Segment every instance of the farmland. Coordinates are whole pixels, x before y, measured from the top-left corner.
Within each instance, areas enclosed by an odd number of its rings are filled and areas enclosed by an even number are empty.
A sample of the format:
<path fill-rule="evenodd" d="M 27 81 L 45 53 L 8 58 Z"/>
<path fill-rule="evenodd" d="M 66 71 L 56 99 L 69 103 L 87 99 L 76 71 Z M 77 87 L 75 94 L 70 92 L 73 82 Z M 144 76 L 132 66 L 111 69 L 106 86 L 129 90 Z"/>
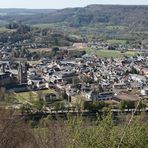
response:
<path fill-rule="evenodd" d="M 98 57 L 102 57 L 111 58 L 111 57 L 115 58 L 127 56 L 129 57 L 137 54 L 137 53 L 132 51 L 128 51 L 124 53 L 119 52 L 121 51 L 109 50 L 102 50 L 104 49 L 99 50 L 88 48 L 85 49 L 86 53 L 91 54 L 92 53 L 98 56 Z"/>

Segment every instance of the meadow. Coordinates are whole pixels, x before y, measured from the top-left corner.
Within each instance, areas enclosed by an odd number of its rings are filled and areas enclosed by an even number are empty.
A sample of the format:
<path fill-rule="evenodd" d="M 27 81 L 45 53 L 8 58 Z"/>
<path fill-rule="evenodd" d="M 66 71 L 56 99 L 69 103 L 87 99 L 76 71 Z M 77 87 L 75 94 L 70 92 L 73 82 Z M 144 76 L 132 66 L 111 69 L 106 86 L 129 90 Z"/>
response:
<path fill-rule="evenodd" d="M 51 89 L 46 89 L 48 90 L 42 90 L 34 91 L 26 92 L 14 93 L 14 97 L 17 101 L 18 100 L 19 103 L 32 103 L 32 101 L 39 101 L 37 100 L 41 97 L 40 96 L 44 94 L 44 95 L 50 93 L 54 93 L 55 91 Z"/>
<path fill-rule="evenodd" d="M 137 54 L 137 52 L 129 51 L 127 51 L 123 53 L 119 51 L 113 50 L 109 50 L 97 49 L 99 50 L 95 49 L 87 48 L 85 49 L 86 53 L 90 54 L 94 54 L 98 56 L 98 57 L 102 57 L 111 58 L 111 57 L 116 58 L 120 58 L 126 56 L 131 57 L 129 56 L 133 56 Z"/>

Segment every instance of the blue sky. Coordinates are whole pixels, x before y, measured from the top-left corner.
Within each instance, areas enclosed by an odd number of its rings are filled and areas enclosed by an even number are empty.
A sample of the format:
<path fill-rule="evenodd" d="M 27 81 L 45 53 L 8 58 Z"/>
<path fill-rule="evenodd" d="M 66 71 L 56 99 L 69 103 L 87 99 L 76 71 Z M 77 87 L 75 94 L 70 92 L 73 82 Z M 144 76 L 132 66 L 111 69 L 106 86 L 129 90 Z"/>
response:
<path fill-rule="evenodd" d="M 82 7 L 91 4 L 117 4 L 134 5 L 148 5 L 148 0 L 0 0 L 0 8 L 58 8 L 75 7 Z"/>

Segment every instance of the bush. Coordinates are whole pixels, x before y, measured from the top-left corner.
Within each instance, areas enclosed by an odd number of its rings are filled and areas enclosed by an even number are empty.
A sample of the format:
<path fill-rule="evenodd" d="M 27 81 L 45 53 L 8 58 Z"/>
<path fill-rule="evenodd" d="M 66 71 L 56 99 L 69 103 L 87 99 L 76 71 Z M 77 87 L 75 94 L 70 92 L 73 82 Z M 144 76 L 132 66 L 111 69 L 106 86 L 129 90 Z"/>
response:
<path fill-rule="evenodd" d="M 120 103 L 120 109 L 123 109 L 121 110 L 126 109 L 131 109 L 135 108 L 135 102 L 134 101 L 126 100 L 122 100 Z"/>
<path fill-rule="evenodd" d="M 84 102 L 84 109 L 87 110 L 92 111 L 96 111 L 101 109 L 107 106 L 107 104 L 103 101 L 96 101 L 90 102 L 86 101 L 88 102 Z"/>

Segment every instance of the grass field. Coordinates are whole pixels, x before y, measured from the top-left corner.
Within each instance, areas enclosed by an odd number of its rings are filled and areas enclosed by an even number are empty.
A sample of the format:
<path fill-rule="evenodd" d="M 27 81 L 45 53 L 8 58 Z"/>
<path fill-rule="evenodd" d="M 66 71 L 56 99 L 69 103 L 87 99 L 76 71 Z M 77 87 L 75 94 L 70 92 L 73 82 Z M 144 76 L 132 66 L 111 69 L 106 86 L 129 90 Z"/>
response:
<path fill-rule="evenodd" d="M 37 27 L 42 29 L 49 28 L 53 28 L 62 27 L 63 29 L 64 25 L 65 24 L 55 23 L 42 23 L 44 24 L 39 24 L 33 25 L 33 27 Z"/>
<path fill-rule="evenodd" d="M 33 53 L 34 52 L 39 52 L 37 53 L 46 52 L 51 52 L 52 50 L 52 48 L 37 48 L 35 49 L 29 48 L 28 51 Z"/>
<path fill-rule="evenodd" d="M 15 30 L 11 29 L 12 30 L 5 28 L 7 27 L 0 27 L 0 33 L 9 32 L 13 32 L 17 30 L 13 29 Z"/>
<path fill-rule="evenodd" d="M 112 39 L 114 40 L 107 40 L 108 43 L 112 45 L 116 44 L 120 44 L 125 45 L 127 42 L 127 40 L 118 40 Z"/>
<path fill-rule="evenodd" d="M 111 57 L 115 58 L 119 58 L 124 56 L 128 56 L 128 57 L 136 55 L 137 53 L 132 51 L 128 51 L 124 53 L 119 52 L 121 51 L 109 50 L 99 50 L 88 48 L 86 49 L 86 53 L 90 54 L 94 54 L 98 56 L 98 57 L 102 57 L 111 58 Z"/>
<path fill-rule="evenodd" d="M 41 62 L 39 61 L 28 61 L 29 64 L 34 65 L 39 64 Z"/>
<path fill-rule="evenodd" d="M 16 99 L 19 101 L 17 102 L 24 103 L 30 103 L 34 101 L 37 101 L 39 98 L 39 96 L 44 94 L 51 93 L 55 93 L 55 91 L 51 89 L 47 89 L 49 90 L 45 90 L 33 91 L 28 92 L 14 93 L 15 100 Z"/>
<path fill-rule="evenodd" d="M 43 29 L 48 28 L 52 25 L 48 24 L 35 24 L 37 25 L 33 25 L 33 27 L 37 27 Z"/>
<path fill-rule="evenodd" d="M 0 33 L 1 33 L 5 32 L 10 31 L 10 30 L 4 27 L 0 27 Z"/>
<path fill-rule="evenodd" d="M 122 30 L 126 28 L 126 26 L 113 25 L 110 25 L 106 26 L 106 29 L 111 30 Z"/>

